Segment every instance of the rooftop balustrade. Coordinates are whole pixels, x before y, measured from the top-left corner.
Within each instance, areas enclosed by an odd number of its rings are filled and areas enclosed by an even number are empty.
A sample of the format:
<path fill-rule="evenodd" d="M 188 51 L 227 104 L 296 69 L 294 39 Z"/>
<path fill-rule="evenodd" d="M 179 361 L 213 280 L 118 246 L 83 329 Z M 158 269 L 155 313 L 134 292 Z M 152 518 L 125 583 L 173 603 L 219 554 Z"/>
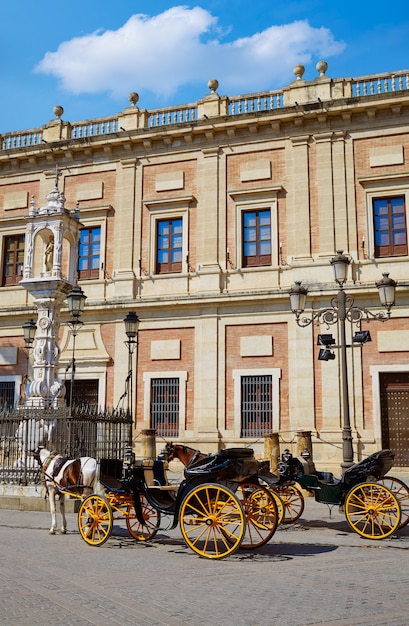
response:
<path fill-rule="evenodd" d="M 0 138 L 0 153 L 37 146 L 55 141 L 102 137 L 110 134 L 139 129 L 155 129 L 180 124 L 192 124 L 209 117 L 226 116 L 238 116 L 242 114 L 261 113 L 312 102 L 312 98 L 321 101 L 352 97 L 368 97 L 401 92 L 409 89 L 409 70 L 344 79 L 329 79 L 321 70 L 319 77 L 312 81 L 306 81 L 302 78 L 304 67 L 300 65 L 293 69 L 297 79 L 281 90 L 269 91 L 231 97 L 220 97 L 213 89 L 204 99 L 192 104 L 164 108 L 147 111 L 137 107 L 138 94 L 134 93 L 130 94 L 130 100 L 134 104 L 117 115 L 74 123 L 63 122 L 60 118 L 63 111 L 62 107 L 55 107 L 56 119 L 40 128 L 3 134 Z M 328 65 L 321 61 L 321 67 Z"/>

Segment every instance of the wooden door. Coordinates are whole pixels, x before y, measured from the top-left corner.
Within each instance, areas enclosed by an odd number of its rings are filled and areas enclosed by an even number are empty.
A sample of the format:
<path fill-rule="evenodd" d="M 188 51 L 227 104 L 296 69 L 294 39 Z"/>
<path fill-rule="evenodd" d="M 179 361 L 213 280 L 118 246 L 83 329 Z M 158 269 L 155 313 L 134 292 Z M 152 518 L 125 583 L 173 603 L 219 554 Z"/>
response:
<path fill-rule="evenodd" d="M 382 447 L 391 449 L 395 453 L 394 466 L 409 467 L 409 372 L 398 372 L 396 373 L 380 373 L 380 380 L 381 423 L 382 441 Z"/>

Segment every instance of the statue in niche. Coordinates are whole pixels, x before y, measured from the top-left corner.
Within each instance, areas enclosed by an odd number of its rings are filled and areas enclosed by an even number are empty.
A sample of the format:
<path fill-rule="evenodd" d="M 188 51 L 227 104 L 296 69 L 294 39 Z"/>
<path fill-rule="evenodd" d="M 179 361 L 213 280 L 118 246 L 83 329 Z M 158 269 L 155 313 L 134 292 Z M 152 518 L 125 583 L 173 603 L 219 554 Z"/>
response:
<path fill-rule="evenodd" d="M 54 238 L 52 235 L 46 245 L 44 255 L 45 253 L 45 267 L 46 271 L 51 271 L 53 266 L 54 252 Z"/>

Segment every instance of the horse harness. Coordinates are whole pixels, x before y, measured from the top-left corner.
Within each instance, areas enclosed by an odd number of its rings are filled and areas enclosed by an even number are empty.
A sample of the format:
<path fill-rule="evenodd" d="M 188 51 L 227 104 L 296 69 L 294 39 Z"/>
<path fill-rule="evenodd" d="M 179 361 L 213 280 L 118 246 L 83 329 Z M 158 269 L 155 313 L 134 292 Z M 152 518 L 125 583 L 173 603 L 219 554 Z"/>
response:
<path fill-rule="evenodd" d="M 58 475 L 60 471 L 67 462 L 68 461 L 74 461 L 77 459 L 71 459 L 68 457 L 63 456 L 53 451 L 45 460 L 42 465 L 42 471 L 43 481 L 48 494 L 47 479 L 53 483 L 55 490 L 58 495 L 63 489 L 66 490 L 67 488 L 60 485 L 54 478 Z M 79 487 L 83 485 L 81 481 L 83 474 L 82 467 L 78 478 L 80 482 L 74 487 Z M 51 464 L 54 459 L 55 459 L 54 465 L 52 470 L 52 474 L 50 474 L 46 471 Z"/>

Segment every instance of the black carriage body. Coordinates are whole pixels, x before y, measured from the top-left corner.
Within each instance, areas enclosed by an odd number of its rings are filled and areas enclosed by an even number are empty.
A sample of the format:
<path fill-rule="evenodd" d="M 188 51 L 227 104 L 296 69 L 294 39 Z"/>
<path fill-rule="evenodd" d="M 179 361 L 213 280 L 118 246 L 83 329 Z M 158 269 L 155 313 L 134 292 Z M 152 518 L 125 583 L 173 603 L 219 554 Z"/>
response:
<path fill-rule="evenodd" d="M 258 475 L 260 464 L 254 457 L 253 449 L 233 448 L 219 451 L 215 454 L 210 454 L 186 468 L 184 472 L 184 479 L 177 488 L 167 484 L 166 474 L 167 460 L 150 460 L 136 461 L 134 465 L 127 470 L 127 476 L 124 482 L 133 493 L 135 497 L 145 496 L 149 503 L 162 514 L 173 516 L 172 528 L 177 527 L 181 505 L 188 494 L 199 485 L 206 483 L 218 483 L 236 491 L 237 485 L 244 481 L 259 484 Z"/>
<path fill-rule="evenodd" d="M 302 458 L 295 458 L 287 452 L 282 455 L 282 460 L 280 464 L 280 473 L 279 484 L 283 485 L 297 482 L 302 488 L 314 493 L 314 497 L 317 502 L 333 505 L 343 503 L 348 492 L 354 487 L 362 482 L 375 481 L 386 475 L 393 465 L 394 453 L 387 449 L 375 453 L 347 469 L 341 478 L 336 478 L 332 473 L 315 471 L 308 474 L 308 466 Z"/>

